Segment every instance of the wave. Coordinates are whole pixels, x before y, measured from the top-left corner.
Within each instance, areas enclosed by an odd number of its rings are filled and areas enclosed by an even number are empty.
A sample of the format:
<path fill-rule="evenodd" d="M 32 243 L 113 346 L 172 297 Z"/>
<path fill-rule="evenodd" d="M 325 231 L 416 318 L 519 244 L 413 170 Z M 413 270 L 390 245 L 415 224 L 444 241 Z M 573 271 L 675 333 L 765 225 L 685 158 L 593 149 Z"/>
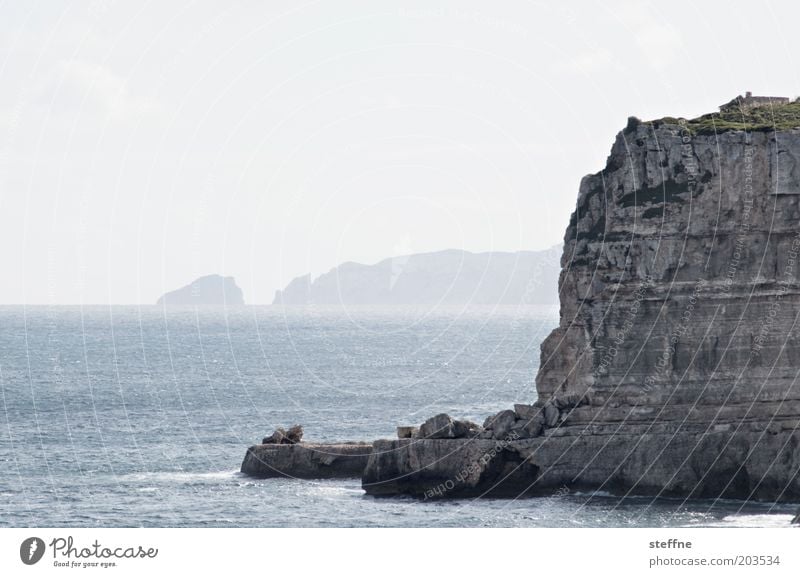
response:
<path fill-rule="evenodd" d="M 748 528 L 752 527 L 765 528 L 789 528 L 794 515 L 788 514 L 764 514 L 742 515 L 733 515 L 727 516 L 716 522 L 707 523 L 708 527 L 731 527 Z"/>
<path fill-rule="evenodd" d="M 239 469 L 234 470 L 203 472 L 169 471 L 157 471 L 134 473 L 118 476 L 119 481 L 126 480 L 136 482 L 151 482 L 155 481 L 176 482 L 207 481 L 233 479 L 243 476 Z"/>

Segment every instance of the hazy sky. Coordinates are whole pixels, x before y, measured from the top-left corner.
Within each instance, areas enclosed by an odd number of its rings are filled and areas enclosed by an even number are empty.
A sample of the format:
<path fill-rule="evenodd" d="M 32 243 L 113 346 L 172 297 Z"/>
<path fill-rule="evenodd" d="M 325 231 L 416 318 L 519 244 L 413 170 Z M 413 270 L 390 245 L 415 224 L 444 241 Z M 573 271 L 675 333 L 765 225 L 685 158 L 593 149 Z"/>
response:
<path fill-rule="evenodd" d="M 163 293 L 208 272 L 234 275 L 250 303 L 271 302 L 274 291 L 298 274 L 323 272 L 343 261 L 374 262 L 394 255 L 451 248 L 479 251 L 546 248 L 562 239 L 582 175 L 601 170 L 615 135 L 629 117 L 697 116 L 749 89 L 756 94 L 798 96 L 799 9 L 796 2 L 464 2 L 297 1 L 95 2 L 3 2 L 0 12 L 0 303 L 152 303 Z"/>

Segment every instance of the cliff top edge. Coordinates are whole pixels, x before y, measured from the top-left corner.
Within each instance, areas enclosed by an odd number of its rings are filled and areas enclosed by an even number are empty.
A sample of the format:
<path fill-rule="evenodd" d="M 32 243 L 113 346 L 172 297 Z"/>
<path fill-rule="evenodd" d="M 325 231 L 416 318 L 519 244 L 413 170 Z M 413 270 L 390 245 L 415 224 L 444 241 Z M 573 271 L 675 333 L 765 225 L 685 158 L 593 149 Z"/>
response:
<path fill-rule="evenodd" d="M 748 92 L 746 96 L 739 96 L 719 107 L 719 112 L 710 113 L 691 119 L 684 119 L 669 116 L 645 122 L 657 128 L 663 124 L 680 124 L 692 132 L 699 134 L 717 134 L 735 130 L 763 132 L 792 130 L 800 127 L 800 98 L 794 100 L 784 97 L 753 97 Z M 626 132 L 644 122 L 635 117 L 630 117 Z"/>

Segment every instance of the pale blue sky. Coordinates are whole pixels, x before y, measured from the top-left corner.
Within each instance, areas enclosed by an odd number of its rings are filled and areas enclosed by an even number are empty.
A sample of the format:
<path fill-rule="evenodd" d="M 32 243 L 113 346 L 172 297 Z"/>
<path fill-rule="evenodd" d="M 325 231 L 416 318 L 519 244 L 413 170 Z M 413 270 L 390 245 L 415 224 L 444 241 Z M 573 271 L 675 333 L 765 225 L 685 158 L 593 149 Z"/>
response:
<path fill-rule="evenodd" d="M 298 274 L 323 272 L 343 261 L 373 262 L 399 254 L 454 248 L 476 251 L 547 248 L 562 239 L 582 175 L 599 170 L 627 117 L 694 116 L 711 110 L 740 93 L 798 96 L 799 10 L 794 2 L 720 2 L 380 2 L 360 2 L 7 2 L 0 5 L 0 250 L 4 273 L 0 303 L 152 303 L 163 293 L 208 272 L 235 276 L 250 303 L 270 302 L 275 291 Z"/>

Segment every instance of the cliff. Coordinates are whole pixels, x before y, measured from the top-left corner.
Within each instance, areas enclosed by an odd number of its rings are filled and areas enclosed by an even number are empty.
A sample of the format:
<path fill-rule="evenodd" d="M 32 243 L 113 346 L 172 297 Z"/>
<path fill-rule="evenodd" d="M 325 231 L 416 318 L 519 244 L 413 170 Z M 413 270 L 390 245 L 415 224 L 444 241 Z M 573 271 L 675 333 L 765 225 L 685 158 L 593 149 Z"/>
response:
<path fill-rule="evenodd" d="M 233 277 L 223 277 L 219 275 L 210 275 L 201 277 L 181 288 L 167 293 L 158 299 L 157 305 L 221 305 L 232 306 L 244 304 L 243 293 L 236 283 Z"/>
<path fill-rule="evenodd" d="M 310 275 L 294 278 L 283 291 L 277 291 L 273 304 L 300 305 L 432 305 L 557 304 L 558 257 L 560 247 L 542 251 L 472 253 L 459 250 L 449 250 L 431 253 L 407 255 L 390 258 L 373 265 L 367 265 L 351 262 L 342 264 L 312 281 Z"/>
<path fill-rule="evenodd" d="M 632 126 L 618 135 L 604 171 L 583 178 L 577 204 L 566 233 L 562 259 L 560 324 L 543 344 L 537 391 L 542 398 L 566 394 L 586 395 L 592 406 L 619 413 L 619 406 L 656 407 L 663 413 L 674 409 L 704 411 L 701 422 L 773 419 L 799 415 L 800 388 L 792 387 L 800 365 L 795 318 L 800 308 L 796 260 L 800 246 L 800 130 L 773 132 L 724 131 L 716 135 L 692 132 L 689 122 L 659 122 Z"/>
<path fill-rule="evenodd" d="M 379 441 L 364 473 L 364 487 L 368 493 L 426 496 L 442 485 L 448 497 L 489 494 L 504 480 L 495 473 L 507 463 L 521 463 L 509 473 L 514 492 L 543 495 L 577 489 L 660 496 L 756 499 L 776 501 L 800 500 L 800 387 L 795 384 L 800 370 L 800 284 L 797 280 L 800 249 L 800 113 L 797 102 L 779 106 L 703 117 L 691 121 L 667 119 L 646 123 L 633 119 L 617 136 L 604 170 L 582 179 L 575 210 L 566 231 L 560 279 L 560 324 L 543 343 L 537 385 L 538 424 L 530 434 L 515 437 L 485 459 L 486 447 L 475 458 L 475 443 L 489 444 L 487 430 L 472 439 Z M 525 432 L 524 415 L 506 410 L 509 426 Z M 780 122 L 764 125 L 769 110 Z M 465 467 L 478 475 L 461 475 Z"/>

